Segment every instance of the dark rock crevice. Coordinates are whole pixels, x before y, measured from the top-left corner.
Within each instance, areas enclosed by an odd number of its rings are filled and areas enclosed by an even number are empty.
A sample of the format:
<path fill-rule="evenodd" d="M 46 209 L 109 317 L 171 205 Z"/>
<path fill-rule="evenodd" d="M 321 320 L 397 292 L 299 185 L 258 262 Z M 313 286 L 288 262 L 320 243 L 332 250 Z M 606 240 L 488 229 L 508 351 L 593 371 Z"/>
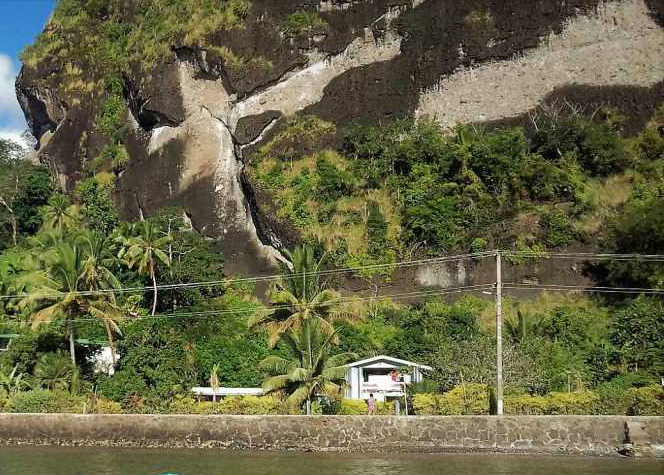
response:
<path fill-rule="evenodd" d="M 237 137 L 235 133 L 225 120 L 215 114 L 207 107 L 203 106 L 210 116 L 222 124 L 229 134 L 233 142 L 233 153 L 234 159 L 238 162 L 240 169 L 239 173 L 235 178 L 238 182 L 245 201 L 256 232 L 256 236 L 262 245 L 270 247 L 276 250 L 283 259 L 283 252 L 285 248 L 278 234 L 273 230 L 265 216 L 261 211 L 258 205 L 253 188 L 246 174 L 244 167 L 243 152 L 243 143 Z M 279 118 L 277 117 L 264 126 L 262 130 L 258 131 L 259 135 Z"/>
<path fill-rule="evenodd" d="M 44 133 L 49 132 L 55 132 L 58 125 L 64 118 L 66 111 L 64 104 L 58 100 L 56 94 L 49 89 L 41 88 L 27 80 L 25 76 L 25 70 L 23 67 L 16 78 L 15 87 L 16 95 L 23 112 L 29 128 L 32 134 L 39 142 Z"/>

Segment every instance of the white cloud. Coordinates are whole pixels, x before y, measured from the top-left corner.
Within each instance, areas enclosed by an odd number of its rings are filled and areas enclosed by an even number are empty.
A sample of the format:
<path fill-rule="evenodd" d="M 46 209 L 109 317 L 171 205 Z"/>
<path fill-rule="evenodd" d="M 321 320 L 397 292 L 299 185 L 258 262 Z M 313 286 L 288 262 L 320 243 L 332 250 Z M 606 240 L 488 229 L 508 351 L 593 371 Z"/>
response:
<path fill-rule="evenodd" d="M 5 129 L 24 129 L 26 126 L 23 114 L 16 98 L 14 81 L 18 72 L 12 60 L 8 55 L 0 53 L 0 130 Z"/>
<path fill-rule="evenodd" d="M 22 129 L 4 128 L 0 128 L 0 138 L 7 139 L 11 140 L 21 145 L 25 148 L 29 146 L 21 135 L 23 131 Z"/>

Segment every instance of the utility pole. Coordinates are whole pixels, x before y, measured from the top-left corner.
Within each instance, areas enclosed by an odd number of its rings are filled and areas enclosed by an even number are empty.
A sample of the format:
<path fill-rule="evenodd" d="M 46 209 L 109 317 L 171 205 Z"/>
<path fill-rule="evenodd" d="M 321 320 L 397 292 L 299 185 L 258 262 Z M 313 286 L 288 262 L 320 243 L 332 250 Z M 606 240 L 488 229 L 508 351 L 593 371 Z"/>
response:
<path fill-rule="evenodd" d="M 497 415 L 503 415 L 503 361 L 502 338 L 502 280 L 501 257 L 501 253 L 497 249 L 496 254 L 496 298 L 495 302 L 496 314 L 496 334 L 497 356 L 497 372 L 496 376 L 497 388 L 496 394 L 497 404 Z"/>

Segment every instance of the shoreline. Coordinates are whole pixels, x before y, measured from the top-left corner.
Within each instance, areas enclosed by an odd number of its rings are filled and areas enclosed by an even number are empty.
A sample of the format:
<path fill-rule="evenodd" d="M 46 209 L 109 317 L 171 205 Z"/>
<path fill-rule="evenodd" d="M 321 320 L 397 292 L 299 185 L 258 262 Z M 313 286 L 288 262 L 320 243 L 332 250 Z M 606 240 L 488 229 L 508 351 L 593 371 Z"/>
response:
<path fill-rule="evenodd" d="M 223 449 L 249 451 L 278 451 L 356 453 L 489 453 L 529 455 L 533 454 L 664 458 L 664 417 L 656 416 L 328 416 L 131 415 L 24 414 L 0 414 L 0 446 L 81 446 L 98 447 Z"/>

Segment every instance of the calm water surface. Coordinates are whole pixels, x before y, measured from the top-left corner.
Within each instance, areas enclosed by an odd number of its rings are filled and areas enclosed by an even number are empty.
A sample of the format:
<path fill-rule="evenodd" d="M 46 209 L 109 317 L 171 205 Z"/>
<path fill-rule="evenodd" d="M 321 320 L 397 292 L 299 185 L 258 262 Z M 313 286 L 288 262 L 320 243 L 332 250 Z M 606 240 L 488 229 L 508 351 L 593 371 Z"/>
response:
<path fill-rule="evenodd" d="M 400 455 L 305 454 L 297 453 L 250 453 L 222 451 L 168 450 L 101 448 L 31 447 L 0 447 L 0 475 L 155 475 L 165 473 L 184 475 L 278 475 L 434 475 L 438 474 L 463 475 L 664 475 L 664 460 L 633 460 L 629 459 L 500 455 L 434 455 L 430 454 Z"/>

